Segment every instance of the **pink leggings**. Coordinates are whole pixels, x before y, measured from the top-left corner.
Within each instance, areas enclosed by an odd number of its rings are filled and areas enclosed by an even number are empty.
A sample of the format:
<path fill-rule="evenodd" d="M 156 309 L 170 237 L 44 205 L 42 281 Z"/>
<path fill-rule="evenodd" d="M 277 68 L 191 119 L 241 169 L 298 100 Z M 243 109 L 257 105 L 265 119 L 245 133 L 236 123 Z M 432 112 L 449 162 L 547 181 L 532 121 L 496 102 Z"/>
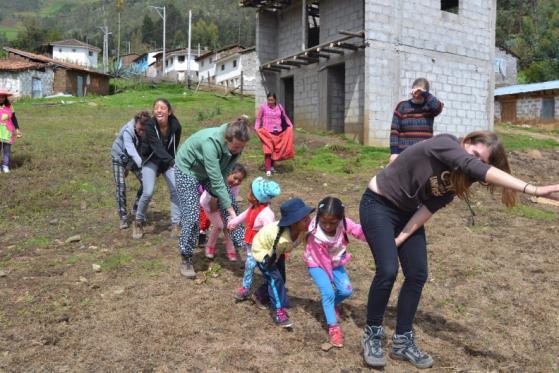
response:
<path fill-rule="evenodd" d="M 215 248 L 219 234 L 223 231 L 224 235 L 224 240 L 227 253 L 235 253 L 235 248 L 233 243 L 229 236 L 227 231 L 224 227 L 223 221 L 220 212 L 216 211 L 217 212 L 206 213 L 207 217 L 211 224 L 211 230 L 207 242 L 206 247 Z"/>

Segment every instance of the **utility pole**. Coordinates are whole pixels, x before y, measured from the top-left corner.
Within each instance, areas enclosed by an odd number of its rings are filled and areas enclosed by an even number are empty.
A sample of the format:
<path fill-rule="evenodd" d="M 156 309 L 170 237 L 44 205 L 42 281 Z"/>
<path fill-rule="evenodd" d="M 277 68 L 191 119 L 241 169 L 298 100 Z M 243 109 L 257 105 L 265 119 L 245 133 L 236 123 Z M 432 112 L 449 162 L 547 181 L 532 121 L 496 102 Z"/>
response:
<path fill-rule="evenodd" d="M 188 38 L 188 42 L 187 63 L 187 83 L 189 90 L 191 87 L 190 73 L 191 55 L 191 27 L 192 13 L 190 9 L 189 12 L 189 19 Z"/>
<path fill-rule="evenodd" d="M 162 18 L 163 22 L 163 47 L 162 49 L 163 53 L 163 57 L 162 70 L 163 76 L 166 76 L 166 47 L 165 49 L 166 43 L 166 7 L 148 6 L 151 8 L 155 9 L 160 17 Z"/>
<path fill-rule="evenodd" d="M 117 50 L 117 60 L 120 60 L 121 52 L 120 54 L 121 30 L 121 14 L 119 10 L 118 15 L 118 31 Z"/>
<path fill-rule="evenodd" d="M 108 36 L 113 33 L 108 31 L 108 27 L 106 25 L 102 27 L 99 27 L 103 33 L 103 60 L 104 72 L 106 73 L 108 69 Z"/>

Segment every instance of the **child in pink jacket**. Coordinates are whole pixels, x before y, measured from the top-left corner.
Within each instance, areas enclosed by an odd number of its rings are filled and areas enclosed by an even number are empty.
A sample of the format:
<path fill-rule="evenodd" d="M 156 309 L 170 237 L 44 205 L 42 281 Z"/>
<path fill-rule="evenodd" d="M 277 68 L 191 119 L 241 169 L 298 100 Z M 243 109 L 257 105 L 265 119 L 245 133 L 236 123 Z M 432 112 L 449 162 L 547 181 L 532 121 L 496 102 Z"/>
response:
<path fill-rule="evenodd" d="M 208 191 L 204 191 L 200 198 L 200 205 L 204 210 L 211 225 L 211 230 L 206 245 L 205 256 L 210 259 L 215 258 L 217 238 L 222 230 L 224 234 L 224 240 L 227 256 L 230 261 L 236 261 L 237 257 L 235 247 L 223 222 L 223 218 L 218 207 L 218 202 L 217 197 L 212 196 Z M 240 185 L 247 175 L 247 169 L 242 165 L 237 163 L 233 167 L 230 173 L 227 177 L 226 182 L 232 199 L 236 199 L 240 191 Z"/>
<path fill-rule="evenodd" d="M 338 323 L 339 314 L 338 305 L 345 299 L 352 295 L 352 286 L 344 266 L 351 258 L 351 254 L 347 252 L 348 234 L 362 241 L 366 240 L 360 225 L 345 216 L 345 207 L 339 199 L 334 197 L 327 197 L 319 203 L 316 218 L 309 226 L 309 232 L 303 258 L 308 268 L 309 273 L 319 290 L 321 295 L 323 308 L 328 326 L 329 342 L 336 347 L 342 347 L 344 340 L 342 331 Z"/>

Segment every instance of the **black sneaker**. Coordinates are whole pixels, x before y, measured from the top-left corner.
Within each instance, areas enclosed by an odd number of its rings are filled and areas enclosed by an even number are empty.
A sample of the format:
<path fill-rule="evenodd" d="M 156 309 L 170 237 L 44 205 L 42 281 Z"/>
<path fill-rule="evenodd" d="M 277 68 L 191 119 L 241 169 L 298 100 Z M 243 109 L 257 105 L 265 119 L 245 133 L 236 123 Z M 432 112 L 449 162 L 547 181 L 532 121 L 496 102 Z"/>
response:
<path fill-rule="evenodd" d="M 433 363 L 432 357 L 425 353 L 421 352 L 415 344 L 414 335 L 412 331 L 399 335 L 395 334 L 393 337 L 393 343 L 389 356 L 394 359 L 408 361 L 417 368 L 428 368 L 432 367 Z"/>
<path fill-rule="evenodd" d="M 382 341 L 385 337 L 384 334 L 384 330 L 382 326 L 370 326 L 366 325 L 364 332 L 364 335 L 362 340 L 363 354 L 364 358 L 366 362 L 369 366 L 378 368 L 386 366 L 386 361 L 384 355 L 382 347 Z"/>
<path fill-rule="evenodd" d="M 207 242 L 207 237 L 206 233 L 201 233 L 203 232 L 199 233 L 198 242 L 198 247 L 205 247 L 205 246 Z"/>

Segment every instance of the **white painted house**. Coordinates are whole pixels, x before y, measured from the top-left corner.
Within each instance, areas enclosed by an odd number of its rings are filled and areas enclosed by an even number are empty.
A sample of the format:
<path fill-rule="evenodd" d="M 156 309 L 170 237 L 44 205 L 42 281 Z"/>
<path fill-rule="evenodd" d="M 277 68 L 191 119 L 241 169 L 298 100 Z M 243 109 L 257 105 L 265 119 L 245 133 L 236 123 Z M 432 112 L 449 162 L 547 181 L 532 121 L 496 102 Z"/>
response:
<path fill-rule="evenodd" d="M 190 64 L 189 66 L 188 52 L 188 48 L 182 48 L 180 49 L 166 51 L 165 71 L 167 79 L 171 79 L 183 82 L 186 81 L 187 73 L 190 70 L 190 79 L 195 80 L 198 74 L 199 65 L 196 59 L 199 55 L 207 52 L 207 50 L 202 50 L 202 51 L 191 49 L 190 56 Z M 155 55 L 155 56 L 158 61 L 162 61 L 162 52 Z M 162 75 L 161 65 L 159 65 L 158 76 Z"/>
<path fill-rule="evenodd" d="M 232 89 L 240 87 L 242 78 L 243 84 L 243 91 L 253 93 L 255 92 L 255 81 L 257 68 L 256 61 L 256 52 L 254 47 L 235 52 L 215 61 L 216 66 L 215 81 L 218 84 Z"/>
<path fill-rule="evenodd" d="M 48 43 L 41 48 L 41 52 L 45 53 L 50 57 L 56 60 L 72 63 L 92 68 L 96 68 L 98 65 L 98 55 L 101 49 L 94 46 L 75 39 L 70 39 Z"/>
<path fill-rule="evenodd" d="M 215 50 L 210 50 L 203 53 L 198 57 L 196 59 L 199 65 L 199 69 L 198 74 L 200 80 L 207 82 L 215 83 L 216 71 L 216 61 L 241 50 L 246 49 L 242 46 L 238 45 L 231 45 Z"/>

